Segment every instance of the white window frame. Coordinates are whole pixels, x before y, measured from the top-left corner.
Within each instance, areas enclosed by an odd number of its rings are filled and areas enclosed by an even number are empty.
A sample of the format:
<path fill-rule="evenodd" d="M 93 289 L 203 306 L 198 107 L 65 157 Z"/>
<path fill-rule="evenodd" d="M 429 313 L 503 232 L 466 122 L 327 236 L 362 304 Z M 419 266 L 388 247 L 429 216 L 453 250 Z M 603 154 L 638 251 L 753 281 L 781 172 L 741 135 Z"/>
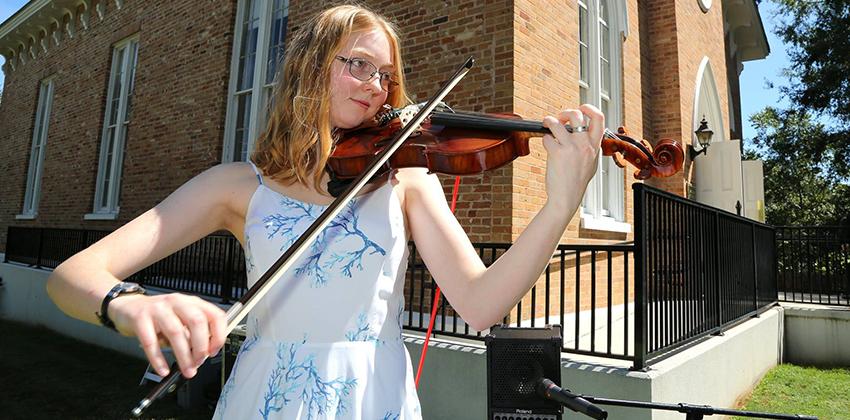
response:
<path fill-rule="evenodd" d="M 225 132 L 222 156 L 222 162 L 242 161 L 241 150 L 238 156 L 235 150 L 237 145 L 237 130 L 243 130 L 242 142 L 247 142 L 245 159 L 249 156 L 256 138 L 265 127 L 268 108 L 276 83 L 273 79 L 279 62 L 270 63 L 271 58 L 269 52 L 272 47 L 270 37 L 273 32 L 276 12 L 280 11 L 284 23 L 288 22 L 289 0 L 278 0 L 281 7 L 275 8 L 275 0 L 238 0 L 235 23 L 233 53 L 231 59 L 231 65 L 225 126 Z M 252 17 L 257 20 L 257 37 L 253 54 L 252 85 L 239 90 L 240 74 L 240 59 L 246 46 L 242 43 L 245 36 L 245 27 L 252 23 L 247 21 L 249 11 L 257 10 Z M 243 127 L 238 127 L 239 98 L 250 94 L 250 103 L 244 116 Z M 286 38 L 286 28 L 284 24 L 284 38 Z"/>
<path fill-rule="evenodd" d="M 53 76 L 45 79 L 40 83 L 38 104 L 33 133 L 23 206 L 21 214 L 17 215 L 15 219 L 34 219 L 37 215 L 41 189 L 41 182 L 43 171 L 43 165 L 48 136 L 50 118 L 55 86 Z"/>
<path fill-rule="evenodd" d="M 622 73 L 621 52 L 628 25 L 624 0 L 607 0 L 608 13 L 607 21 L 602 20 L 599 15 L 600 0 L 578 0 L 579 15 L 583 7 L 587 12 L 587 49 L 586 70 L 587 80 L 582 80 L 580 68 L 579 86 L 586 90 L 586 102 L 602 108 L 602 100 L 607 101 L 606 126 L 613 131 L 622 124 L 622 92 L 621 79 Z M 585 229 L 621 232 L 631 232 L 631 225 L 625 222 L 625 174 L 623 169 L 616 166 L 611 158 L 600 156 L 596 173 L 588 185 L 581 207 L 581 227 Z M 608 51 L 609 83 L 607 95 L 602 89 L 603 69 L 600 62 L 602 58 L 602 27 L 608 28 Z M 579 55 L 579 67 L 582 63 L 580 46 Z M 583 44 L 579 33 L 579 43 Z"/>
<path fill-rule="evenodd" d="M 106 105 L 101 136 L 101 144 L 93 208 L 93 212 L 84 216 L 85 220 L 109 220 L 116 219 L 120 209 L 119 205 L 120 185 L 129 116 L 128 110 L 131 104 L 135 72 L 138 60 L 138 52 L 139 46 L 138 35 L 134 35 L 114 44 Z M 117 109 L 113 111 L 113 103 L 117 100 Z M 110 131 L 114 129 L 114 137 L 110 138 Z M 116 82 L 119 88 L 116 93 Z"/>

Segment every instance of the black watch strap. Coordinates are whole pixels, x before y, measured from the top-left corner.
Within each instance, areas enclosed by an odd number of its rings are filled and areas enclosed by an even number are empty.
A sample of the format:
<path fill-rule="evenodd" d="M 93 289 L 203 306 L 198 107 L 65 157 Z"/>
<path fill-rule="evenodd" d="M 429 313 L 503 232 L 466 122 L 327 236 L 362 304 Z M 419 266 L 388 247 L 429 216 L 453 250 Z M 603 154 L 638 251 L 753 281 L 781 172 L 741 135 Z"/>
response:
<path fill-rule="evenodd" d="M 113 287 L 107 294 L 102 301 L 101 305 L 100 312 L 96 314 L 99 320 L 102 325 L 117 332 L 114 322 L 109 318 L 108 311 L 108 306 L 112 300 L 122 295 L 137 294 L 143 294 L 147 291 L 137 283 L 127 282 L 120 282 Z"/>

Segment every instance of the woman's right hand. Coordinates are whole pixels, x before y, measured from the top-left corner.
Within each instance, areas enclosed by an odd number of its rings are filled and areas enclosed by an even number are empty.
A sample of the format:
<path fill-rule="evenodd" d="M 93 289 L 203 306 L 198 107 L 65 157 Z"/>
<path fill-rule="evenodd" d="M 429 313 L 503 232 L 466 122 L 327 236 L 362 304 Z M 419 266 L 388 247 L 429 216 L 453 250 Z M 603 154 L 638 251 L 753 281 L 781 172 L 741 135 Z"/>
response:
<path fill-rule="evenodd" d="M 167 346 L 171 348 L 183 375 L 187 378 L 193 377 L 206 358 L 217 353 L 223 347 L 226 337 L 226 324 L 224 311 L 212 304 L 197 297 L 175 293 L 151 296 L 143 295 L 128 295 L 113 299 L 108 308 L 108 314 L 115 324 L 116 328 L 122 335 L 137 336 L 151 365 L 160 376 L 166 376 L 169 372 L 168 362 L 163 355 L 161 347 Z"/>

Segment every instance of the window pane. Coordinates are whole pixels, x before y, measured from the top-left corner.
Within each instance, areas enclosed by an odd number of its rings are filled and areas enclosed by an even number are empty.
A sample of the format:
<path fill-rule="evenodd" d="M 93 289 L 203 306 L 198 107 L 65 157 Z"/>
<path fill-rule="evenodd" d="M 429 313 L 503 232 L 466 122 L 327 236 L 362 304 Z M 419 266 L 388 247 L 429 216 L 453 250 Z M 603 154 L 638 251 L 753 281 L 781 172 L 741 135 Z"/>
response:
<path fill-rule="evenodd" d="M 234 154 L 233 152 L 234 161 L 246 161 L 248 156 L 248 134 L 251 115 L 251 93 L 247 93 L 238 96 L 237 101 L 237 112 L 236 129 L 234 139 Z"/>
<path fill-rule="evenodd" d="M 117 122 L 118 114 L 118 107 L 120 102 L 121 84 L 123 73 L 124 53 L 125 55 L 126 48 L 122 48 L 116 51 L 117 56 L 116 59 L 116 71 L 113 77 L 111 89 L 112 93 L 112 100 L 110 104 L 109 124 L 113 125 Z"/>
<path fill-rule="evenodd" d="M 601 104 L 600 109 L 604 115 L 606 121 L 606 125 L 610 125 L 610 120 L 609 115 L 610 117 L 609 108 L 609 102 L 606 98 L 602 98 L 601 100 Z"/>
<path fill-rule="evenodd" d="M 134 83 L 134 77 L 136 69 L 138 58 L 138 43 L 135 42 L 131 43 L 132 52 L 132 56 L 129 70 L 128 74 L 129 78 L 129 85 L 128 89 L 127 98 L 126 112 L 124 120 L 125 123 L 130 121 L 132 110 L 132 99 L 134 91 L 135 84 Z"/>
<path fill-rule="evenodd" d="M 610 215 L 610 198 L 611 192 L 609 175 L 612 175 L 610 171 L 610 165 L 613 159 L 605 158 L 601 160 L 601 167 L 600 171 L 601 177 L 601 189 L 602 187 L 601 196 L 601 215 Z"/>
<path fill-rule="evenodd" d="M 583 104 L 588 103 L 588 95 L 587 88 L 583 87 L 580 87 L 580 104 Z"/>
<path fill-rule="evenodd" d="M 259 14 L 261 13 L 256 0 L 252 0 L 247 3 L 247 8 L 243 25 L 240 49 L 239 71 L 238 75 L 237 90 L 241 90 L 250 89 L 253 84 L 253 80 L 255 61 L 257 50 L 257 41 L 259 30 L 260 19 Z"/>
<path fill-rule="evenodd" d="M 101 186 L 101 199 L 99 205 L 101 209 L 108 209 L 108 201 L 112 175 L 113 171 L 113 153 L 116 127 L 110 127 L 107 131 L 107 138 L 104 147 L 106 146 L 103 170 L 103 182 Z"/>
<path fill-rule="evenodd" d="M 610 43 L 609 28 L 605 25 L 600 24 L 600 44 L 601 42 L 600 51 L 601 52 L 600 59 L 601 83 L 600 89 L 603 95 L 609 95 L 610 89 L 611 72 L 610 63 Z"/>
<path fill-rule="evenodd" d="M 276 74 L 277 68 L 283 54 L 285 45 L 286 28 L 288 16 L 288 2 L 283 0 L 275 0 L 274 9 L 272 15 L 271 29 L 269 33 L 269 46 L 266 79 L 266 84 L 272 83 Z"/>
<path fill-rule="evenodd" d="M 579 41 L 580 63 L 580 80 L 588 84 L 588 79 L 587 75 L 588 71 L 588 43 L 589 39 L 588 30 L 588 13 L 586 7 L 580 4 L 579 11 L 579 28 L 580 36 Z"/>

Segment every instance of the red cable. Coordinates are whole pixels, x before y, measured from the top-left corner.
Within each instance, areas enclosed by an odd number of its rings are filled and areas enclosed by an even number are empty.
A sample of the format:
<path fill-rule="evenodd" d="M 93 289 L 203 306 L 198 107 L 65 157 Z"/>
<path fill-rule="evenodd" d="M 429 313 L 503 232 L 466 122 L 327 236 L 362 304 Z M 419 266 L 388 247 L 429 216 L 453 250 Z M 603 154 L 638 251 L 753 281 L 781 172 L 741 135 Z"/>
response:
<path fill-rule="evenodd" d="M 441 294 L 439 286 L 436 287 L 435 296 L 432 306 L 431 314 L 428 328 L 423 346 L 415 379 L 415 385 L 418 390 L 419 382 L 427 351 L 436 316 L 436 313 Z M 454 214 L 456 206 L 460 181 L 460 177 L 456 176 L 455 182 L 452 195 L 451 212 Z"/>

